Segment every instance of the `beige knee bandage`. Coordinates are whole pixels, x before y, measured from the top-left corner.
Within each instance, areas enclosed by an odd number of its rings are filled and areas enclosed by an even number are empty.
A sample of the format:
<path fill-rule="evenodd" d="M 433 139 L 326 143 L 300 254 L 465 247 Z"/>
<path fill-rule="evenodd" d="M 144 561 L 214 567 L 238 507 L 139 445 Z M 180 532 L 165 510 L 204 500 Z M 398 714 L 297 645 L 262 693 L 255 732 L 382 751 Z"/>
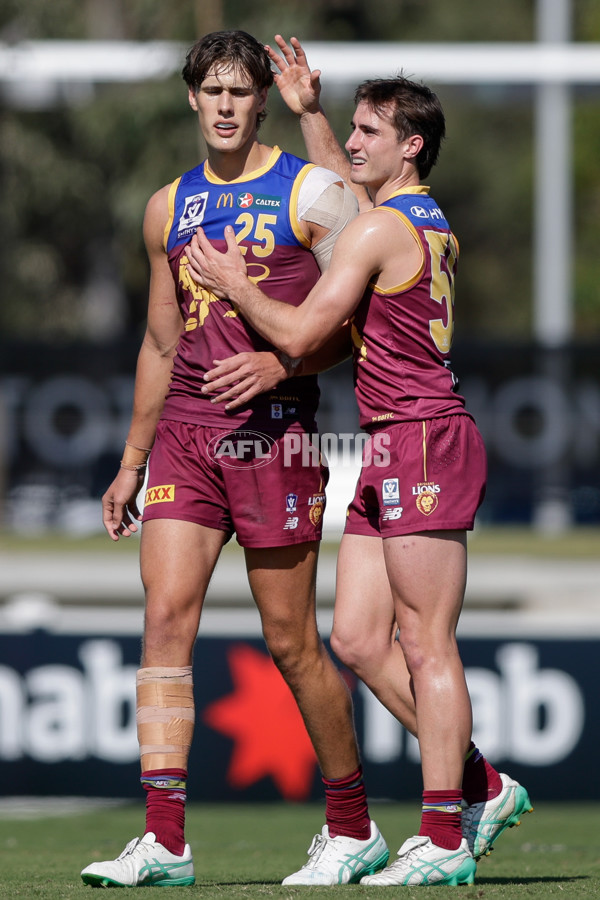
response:
<path fill-rule="evenodd" d="M 195 715 L 191 666 L 181 667 L 149 667 L 139 669 L 137 673 L 137 726 L 142 772 L 156 769 L 173 768 L 187 769 L 188 756 L 192 740 Z"/>

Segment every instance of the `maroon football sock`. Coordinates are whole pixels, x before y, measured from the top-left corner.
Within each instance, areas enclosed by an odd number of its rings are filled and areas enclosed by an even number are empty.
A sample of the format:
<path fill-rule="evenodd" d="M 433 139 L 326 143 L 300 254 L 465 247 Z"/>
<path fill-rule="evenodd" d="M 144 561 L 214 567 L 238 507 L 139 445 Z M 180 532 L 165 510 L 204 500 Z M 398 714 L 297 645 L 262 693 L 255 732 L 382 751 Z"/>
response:
<path fill-rule="evenodd" d="M 369 812 L 361 765 L 357 770 L 346 777 L 339 779 L 322 779 L 325 788 L 326 808 L 326 820 L 331 838 L 342 835 L 361 840 L 366 840 L 370 837 L 371 829 Z"/>
<path fill-rule="evenodd" d="M 182 769 L 163 769 L 142 772 L 141 781 L 146 792 L 146 833 L 153 832 L 157 841 L 173 854 L 182 856 L 185 846 L 184 832 L 187 771 Z"/>
<path fill-rule="evenodd" d="M 464 799 L 469 805 L 478 802 L 484 802 L 497 796 L 502 789 L 502 783 L 499 774 L 482 755 L 473 742 L 471 742 L 465 761 L 464 766 L 462 787 Z"/>
<path fill-rule="evenodd" d="M 449 791 L 423 791 L 423 800 L 421 824 L 419 835 L 429 837 L 434 844 L 449 850 L 454 850 L 458 848 L 461 842 L 461 807 L 462 791 L 451 790 Z"/>

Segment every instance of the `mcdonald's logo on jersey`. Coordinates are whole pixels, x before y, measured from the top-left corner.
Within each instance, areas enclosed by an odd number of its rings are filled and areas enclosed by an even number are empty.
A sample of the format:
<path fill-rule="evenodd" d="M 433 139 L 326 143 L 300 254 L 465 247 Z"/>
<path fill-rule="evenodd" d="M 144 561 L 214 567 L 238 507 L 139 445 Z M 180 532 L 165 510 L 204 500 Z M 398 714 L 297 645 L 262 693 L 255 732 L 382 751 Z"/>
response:
<path fill-rule="evenodd" d="M 231 191 L 226 193 L 221 193 L 218 199 L 217 204 L 217 208 L 222 207 L 220 206 L 233 208 L 233 195 Z"/>

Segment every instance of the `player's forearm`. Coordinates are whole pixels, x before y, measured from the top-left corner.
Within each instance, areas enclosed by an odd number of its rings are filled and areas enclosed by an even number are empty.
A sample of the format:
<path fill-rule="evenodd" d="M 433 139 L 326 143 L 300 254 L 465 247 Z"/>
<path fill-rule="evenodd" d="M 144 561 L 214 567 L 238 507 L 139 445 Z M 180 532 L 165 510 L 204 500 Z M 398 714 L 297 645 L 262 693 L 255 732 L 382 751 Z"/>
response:
<path fill-rule="evenodd" d="M 316 351 L 325 336 L 319 333 L 319 329 L 312 326 L 308 312 L 304 306 L 296 307 L 284 302 L 268 297 L 244 275 L 240 274 L 231 279 L 228 290 L 229 299 L 238 308 L 242 315 L 262 337 L 292 358 L 303 357 Z"/>
<path fill-rule="evenodd" d="M 308 156 L 311 162 L 330 169 L 337 173 L 348 183 L 350 178 L 350 163 L 345 153 L 339 143 L 321 106 L 316 111 L 303 113 L 300 117 L 300 125 Z"/>
<path fill-rule="evenodd" d="M 314 353 L 302 359 L 296 374 L 307 375 L 318 374 L 334 367 L 349 357 L 352 353 L 350 331 L 350 326 L 348 322 L 343 326 L 324 344 Z"/>
<path fill-rule="evenodd" d="M 322 107 L 319 106 L 318 110 L 304 113 L 300 116 L 300 125 L 309 160 L 314 163 L 329 169 L 339 174 L 357 197 L 360 209 L 369 208 L 373 205 L 365 188 L 352 182 L 350 161 L 337 139 Z"/>
<path fill-rule="evenodd" d="M 150 449 L 154 441 L 156 426 L 162 412 L 171 377 L 173 357 L 167 354 L 162 354 L 144 342 L 140 351 L 137 363 L 132 416 L 127 441 L 136 446 Z"/>

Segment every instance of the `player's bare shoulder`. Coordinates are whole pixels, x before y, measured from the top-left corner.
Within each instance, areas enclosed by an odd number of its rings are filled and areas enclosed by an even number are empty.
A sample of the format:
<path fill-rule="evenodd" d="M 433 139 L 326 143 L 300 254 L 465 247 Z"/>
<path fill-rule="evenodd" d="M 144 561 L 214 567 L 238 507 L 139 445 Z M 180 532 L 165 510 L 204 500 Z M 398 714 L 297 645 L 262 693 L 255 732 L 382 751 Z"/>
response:
<path fill-rule="evenodd" d="M 143 222 L 143 232 L 146 245 L 149 249 L 156 249 L 160 247 L 164 247 L 163 242 L 166 227 L 169 221 L 170 215 L 169 198 L 172 185 L 167 184 L 154 193 L 147 202 Z"/>
<path fill-rule="evenodd" d="M 347 252 L 352 252 L 368 256 L 372 261 L 374 270 L 380 270 L 389 255 L 397 247 L 399 235 L 387 217 L 379 214 L 376 207 L 363 211 L 352 221 L 348 225 L 342 235 Z"/>
<path fill-rule="evenodd" d="M 378 287 L 385 290 L 406 282 L 416 276 L 423 266 L 423 252 L 421 243 L 402 217 L 397 216 L 389 207 L 377 206 L 359 215 L 365 226 L 365 234 L 364 239 L 378 256 L 379 262 L 379 272 Z"/>

